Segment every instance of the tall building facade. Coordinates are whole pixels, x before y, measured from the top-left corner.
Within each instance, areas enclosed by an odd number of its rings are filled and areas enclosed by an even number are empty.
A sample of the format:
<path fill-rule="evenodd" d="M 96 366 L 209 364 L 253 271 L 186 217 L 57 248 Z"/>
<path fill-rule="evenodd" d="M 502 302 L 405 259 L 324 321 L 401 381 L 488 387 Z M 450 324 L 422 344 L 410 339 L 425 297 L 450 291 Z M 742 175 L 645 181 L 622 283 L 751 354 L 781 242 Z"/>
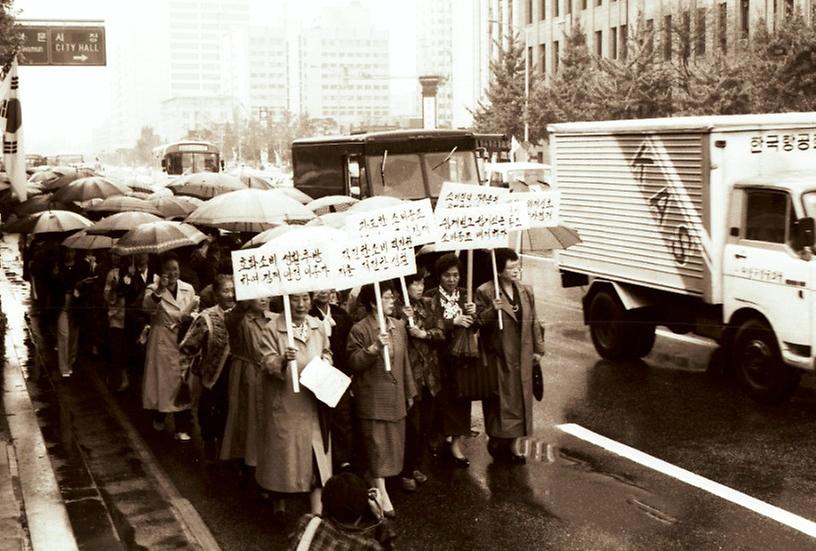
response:
<path fill-rule="evenodd" d="M 615 59 L 626 58 L 628 39 L 640 19 L 645 28 L 654 30 L 655 45 L 668 60 L 673 54 L 673 29 L 683 30 L 693 39 L 693 50 L 697 56 L 718 50 L 727 52 L 739 48 L 747 42 L 759 22 L 764 21 L 771 27 L 798 10 L 809 19 L 813 5 L 812 0 L 687 0 L 639 0 L 632 2 L 620 0 L 516 0 L 516 19 L 520 19 L 525 29 L 524 38 L 533 67 L 543 74 L 549 75 L 556 71 L 563 50 L 564 38 L 575 23 L 580 22 L 586 35 L 588 47 L 598 56 Z"/>

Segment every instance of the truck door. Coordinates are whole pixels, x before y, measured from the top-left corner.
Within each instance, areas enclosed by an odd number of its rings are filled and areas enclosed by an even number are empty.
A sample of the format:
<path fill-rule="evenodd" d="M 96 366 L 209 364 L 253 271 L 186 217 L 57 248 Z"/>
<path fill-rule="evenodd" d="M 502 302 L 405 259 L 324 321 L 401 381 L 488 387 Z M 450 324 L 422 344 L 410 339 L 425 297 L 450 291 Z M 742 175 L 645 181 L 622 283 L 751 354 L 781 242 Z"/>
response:
<path fill-rule="evenodd" d="M 729 218 L 730 231 L 724 251 L 724 296 L 727 316 L 742 307 L 754 307 L 765 315 L 781 342 L 810 346 L 811 313 L 810 308 L 811 280 L 809 262 L 801 258 L 792 246 L 796 218 L 790 195 L 784 191 L 758 188 L 738 188 L 733 190 L 732 203 L 734 207 Z"/>

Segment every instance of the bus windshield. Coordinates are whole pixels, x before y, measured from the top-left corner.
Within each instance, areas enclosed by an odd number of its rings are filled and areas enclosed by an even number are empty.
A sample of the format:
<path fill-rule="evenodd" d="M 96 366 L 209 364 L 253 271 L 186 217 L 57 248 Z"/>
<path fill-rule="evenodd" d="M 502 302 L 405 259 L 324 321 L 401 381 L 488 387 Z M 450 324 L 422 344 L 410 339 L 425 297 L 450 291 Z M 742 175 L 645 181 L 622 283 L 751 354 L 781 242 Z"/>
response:
<path fill-rule="evenodd" d="M 443 182 L 447 181 L 463 183 L 478 184 L 477 168 L 473 151 L 463 151 L 451 153 L 445 152 L 401 154 L 388 154 L 385 163 L 385 185 L 383 185 L 381 168 L 383 155 L 367 157 L 367 167 L 372 186 L 373 195 L 385 195 L 408 199 L 419 199 L 427 196 L 423 177 L 423 168 L 429 179 L 430 197 L 438 197 Z"/>
<path fill-rule="evenodd" d="M 205 152 L 173 152 L 165 155 L 166 169 L 167 174 L 177 175 L 200 172 L 219 172 L 218 154 Z"/>

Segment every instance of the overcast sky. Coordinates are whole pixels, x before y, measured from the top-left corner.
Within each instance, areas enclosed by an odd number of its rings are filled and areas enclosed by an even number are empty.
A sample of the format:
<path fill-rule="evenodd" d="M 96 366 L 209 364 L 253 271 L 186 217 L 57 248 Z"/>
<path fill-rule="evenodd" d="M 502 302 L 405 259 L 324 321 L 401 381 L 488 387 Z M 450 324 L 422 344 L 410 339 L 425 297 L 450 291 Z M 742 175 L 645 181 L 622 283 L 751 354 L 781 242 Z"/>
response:
<path fill-rule="evenodd" d="M 110 111 L 110 98 L 107 67 L 66 67 L 48 66 L 42 67 L 24 66 L 19 69 L 21 102 L 23 107 L 25 149 L 27 153 L 55 154 L 60 153 L 80 153 L 90 151 L 92 130 L 106 121 Z M 413 23 L 416 17 L 414 0 L 373 0 L 373 20 L 381 22 L 389 30 L 391 41 L 391 70 L 393 76 L 415 75 L 415 32 Z M 121 3 L 139 0 L 15 0 L 14 8 L 20 11 L 18 18 L 23 19 L 90 19 L 105 20 Z M 259 22 L 274 18 L 276 1 L 272 0 L 253 0 L 253 21 Z M 391 85 L 394 91 L 411 94 L 416 87 L 414 81 L 394 80 Z M 295 6 L 303 6 L 312 1 L 341 1 L 337 0 L 308 0 L 291 3 Z"/>

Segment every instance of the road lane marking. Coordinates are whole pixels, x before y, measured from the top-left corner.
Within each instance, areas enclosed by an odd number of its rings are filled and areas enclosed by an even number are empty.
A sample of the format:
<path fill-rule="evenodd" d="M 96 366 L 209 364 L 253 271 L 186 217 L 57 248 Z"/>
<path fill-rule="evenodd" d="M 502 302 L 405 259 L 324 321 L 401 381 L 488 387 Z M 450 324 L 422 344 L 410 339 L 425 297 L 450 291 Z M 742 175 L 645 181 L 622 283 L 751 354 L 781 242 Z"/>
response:
<path fill-rule="evenodd" d="M 696 474 L 659 459 L 640 451 L 591 431 L 577 424 L 569 423 L 555 426 L 561 431 L 663 474 L 674 478 L 778 522 L 812 537 L 816 537 L 816 523 L 807 519 Z"/>

